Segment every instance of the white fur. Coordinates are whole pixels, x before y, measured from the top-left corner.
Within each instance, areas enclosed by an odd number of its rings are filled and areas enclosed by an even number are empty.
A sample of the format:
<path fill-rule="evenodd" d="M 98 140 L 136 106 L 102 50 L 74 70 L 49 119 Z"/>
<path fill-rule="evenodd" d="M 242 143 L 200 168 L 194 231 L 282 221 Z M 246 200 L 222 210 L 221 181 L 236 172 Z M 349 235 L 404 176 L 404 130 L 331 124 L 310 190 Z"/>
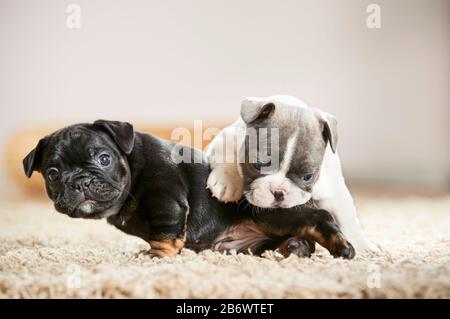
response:
<path fill-rule="evenodd" d="M 285 194 L 283 200 L 278 206 L 282 208 L 288 208 L 303 204 L 307 202 L 311 198 L 311 194 L 302 190 L 289 179 L 288 179 L 281 171 L 275 174 L 271 174 L 257 179 L 250 185 L 251 191 L 246 197 L 249 202 L 256 206 L 266 208 L 273 207 L 274 200 L 273 191 L 280 190 Z"/>
<path fill-rule="evenodd" d="M 240 118 L 236 122 L 221 131 L 208 146 L 206 153 L 207 158 L 213 170 L 210 174 L 207 181 L 207 187 L 212 192 L 213 196 L 224 202 L 236 202 L 242 197 L 243 185 L 242 174 L 240 171 L 240 165 L 238 165 L 238 151 L 241 145 L 243 136 L 245 136 L 245 124 Z M 233 145 L 233 149 L 230 150 L 228 145 Z"/>
<path fill-rule="evenodd" d="M 366 251 L 379 252 L 378 247 L 366 238 L 358 219 L 353 199 L 345 183 L 338 154 L 332 152 L 328 144 L 321 167 L 320 176 L 313 188 L 311 195 L 313 199 L 319 207 L 332 213 L 344 234 L 354 246 L 357 251 Z M 221 131 L 217 137 L 208 145 L 207 154 L 212 170 L 207 183 L 214 196 L 223 201 L 238 201 L 242 195 L 243 182 L 237 162 L 229 164 L 213 160 L 216 158 L 224 158 L 223 150 L 218 145 L 228 138 L 234 138 L 242 141 L 245 134 L 245 123 L 239 118 L 235 123 Z M 265 99 L 257 98 L 248 98 L 242 102 L 248 101 L 273 101 L 303 108 L 308 106 L 296 98 L 289 96 L 273 96 Z M 273 195 L 263 191 L 257 191 L 253 196 L 254 203 L 264 207 L 269 201 L 273 201 Z M 269 189 L 267 183 L 280 182 L 279 177 L 274 174 L 258 179 L 261 185 L 255 185 L 254 189 Z M 289 203 L 301 202 L 308 197 L 297 191 L 292 192 L 296 187 L 290 190 L 293 196 L 298 196 L 297 200 L 290 199 Z M 236 145 L 235 153 L 236 157 L 241 145 Z M 281 184 L 285 186 L 291 184 L 283 184 L 284 180 Z"/>
<path fill-rule="evenodd" d="M 299 131 L 297 129 L 288 140 L 283 160 L 281 162 L 278 172 L 256 179 L 250 186 L 250 192 L 246 196 L 247 200 L 255 206 L 266 208 L 273 207 L 275 198 L 274 197 L 273 192 L 280 191 L 284 193 L 284 200 L 277 205 L 283 208 L 289 208 L 306 203 L 311 197 L 310 193 L 304 191 L 287 178 L 286 175 L 290 167 L 297 143 L 298 135 Z"/>
<path fill-rule="evenodd" d="M 283 160 L 282 161 L 280 167 L 280 172 L 285 175 L 286 175 L 289 170 L 294 152 L 297 145 L 297 141 L 299 132 L 298 128 L 294 133 L 288 140 Z"/>
<path fill-rule="evenodd" d="M 364 233 L 357 216 L 356 208 L 354 204 L 352 196 L 345 183 L 338 154 L 332 152 L 331 147 L 327 145 L 323 161 L 321 165 L 320 175 L 318 180 L 313 187 L 312 194 L 312 199 L 316 202 L 317 206 L 332 213 L 344 234 L 358 252 L 366 250 L 375 252 L 379 251 L 378 247 L 367 239 Z"/>

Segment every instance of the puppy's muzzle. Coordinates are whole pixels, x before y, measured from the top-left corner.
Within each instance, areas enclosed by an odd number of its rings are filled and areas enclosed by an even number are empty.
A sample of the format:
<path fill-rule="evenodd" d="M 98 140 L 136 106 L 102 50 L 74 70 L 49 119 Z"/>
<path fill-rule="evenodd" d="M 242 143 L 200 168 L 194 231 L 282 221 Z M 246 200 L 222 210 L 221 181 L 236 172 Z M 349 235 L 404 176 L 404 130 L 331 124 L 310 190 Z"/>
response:
<path fill-rule="evenodd" d="M 272 191 L 273 196 L 276 203 L 280 203 L 283 202 L 285 196 L 285 192 L 283 191 L 278 190 L 276 191 Z"/>
<path fill-rule="evenodd" d="M 76 178 L 74 181 L 70 182 L 70 187 L 74 190 L 78 192 L 83 192 L 88 189 L 91 183 L 93 178 L 91 177 L 83 177 L 79 178 Z"/>

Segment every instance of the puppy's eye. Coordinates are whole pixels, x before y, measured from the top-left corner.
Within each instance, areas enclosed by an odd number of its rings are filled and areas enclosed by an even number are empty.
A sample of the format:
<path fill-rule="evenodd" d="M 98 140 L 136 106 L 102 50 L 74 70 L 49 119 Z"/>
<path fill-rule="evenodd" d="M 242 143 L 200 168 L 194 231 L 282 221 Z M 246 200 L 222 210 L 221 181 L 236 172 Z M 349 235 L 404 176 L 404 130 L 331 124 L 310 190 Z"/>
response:
<path fill-rule="evenodd" d="M 109 166 L 111 161 L 110 156 L 109 154 L 101 154 L 98 159 L 99 163 L 103 166 Z"/>
<path fill-rule="evenodd" d="M 312 172 L 311 174 L 307 174 L 303 175 L 302 180 L 306 182 L 310 181 L 312 179 L 313 175 Z"/>
<path fill-rule="evenodd" d="M 54 168 L 50 168 L 49 170 L 48 168 L 47 174 L 49 181 L 54 182 L 58 180 L 59 178 L 59 173 L 58 169 Z"/>

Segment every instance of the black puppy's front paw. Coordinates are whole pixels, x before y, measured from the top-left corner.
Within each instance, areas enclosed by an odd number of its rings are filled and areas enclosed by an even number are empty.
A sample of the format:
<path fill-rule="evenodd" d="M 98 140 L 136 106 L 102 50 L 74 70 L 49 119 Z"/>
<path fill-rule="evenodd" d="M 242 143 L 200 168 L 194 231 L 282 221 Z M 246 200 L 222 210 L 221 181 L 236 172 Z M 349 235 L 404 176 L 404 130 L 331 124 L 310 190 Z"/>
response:
<path fill-rule="evenodd" d="M 292 254 L 296 255 L 299 257 L 311 257 L 311 255 L 315 250 L 315 243 L 307 241 L 308 240 L 300 239 L 295 237 L 291 237 L 286 240 L 278 247 L 277 251 L 281 253 L 284 257 L 288 257 Z"/>
<path fill-rule="evenodd" d="M 333 235 L 330 241 L 331 243 L 330 252 L 335 258 L 341 257 L 345 259 L 352 259 L 355 257 L 356 253 L 354 248 L 344 237 L 337 234 L 335 235 Z"/>

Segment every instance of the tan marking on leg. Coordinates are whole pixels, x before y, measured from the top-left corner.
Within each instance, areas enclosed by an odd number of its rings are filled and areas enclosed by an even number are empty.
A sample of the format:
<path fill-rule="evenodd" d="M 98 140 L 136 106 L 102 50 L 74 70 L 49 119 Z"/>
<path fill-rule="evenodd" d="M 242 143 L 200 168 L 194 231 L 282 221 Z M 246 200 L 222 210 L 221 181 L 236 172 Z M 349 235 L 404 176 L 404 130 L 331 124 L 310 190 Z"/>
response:
<path fill-rule="evenodd" d="M 322 234 L 313 226 L 308 226 L 300 229 L 297 235 L 297 237 L 312 240 L 318 243 L 326 248 L 325 245 L 326 245 L 326 241 Z"/>
<path fill-rule="evenodd" d="M 351 259 L 355 256 L 355 252 L 353 248 L 352 249 L 350 244 L 343 235 L 342 233 L 337 233 L 339 234 L 332 234 L 329 240 L 330 249 L 329 250 L 333 256 L 345 257 L 346 258 Z M 350 249 L 347 254 L 349 254 L 344 256 L 344 250 L 348 250 L 349 248 L 350 248 Z"/>
<path fill-rule="evenodd" d="M 184 246 L 186 240 L 182 239 L 173 239 L 175 240 L 167 239 L 169 240 L 151 241 L 149 242 L 151 247 L 150 252 L 150 254 L 160 257 L 160 258 L 168 256 L 173 256 L 179 253 Z"/>
<path fill-rule="evenodd" d="M 151 247 L 150 254 L 160 257 L 160 258 L 168 256 L 173 256 L 179 253 L 184 246 L 187 238 L 187 226 L 189 213 L 189 209 L 187 209 L 185 215 L 183 231 L 183 236 L 182 238 L 162 240 L 158 241 L 148 241 Z"/>
<path fill-rule="evenodd" d="M 332 234 L 328 240 L 324 238 L 321 232 L 317 230 L 317 228 L 313 226 L 307 226 L 300 229 L 297 235 L 299 238 L 303 238 L 315 241 L 325 248 L 334 256 L 340 256 L 341 251 L 346 248 L 350 248 L 349 242 L 345 238 L 342 233 Z"/>

